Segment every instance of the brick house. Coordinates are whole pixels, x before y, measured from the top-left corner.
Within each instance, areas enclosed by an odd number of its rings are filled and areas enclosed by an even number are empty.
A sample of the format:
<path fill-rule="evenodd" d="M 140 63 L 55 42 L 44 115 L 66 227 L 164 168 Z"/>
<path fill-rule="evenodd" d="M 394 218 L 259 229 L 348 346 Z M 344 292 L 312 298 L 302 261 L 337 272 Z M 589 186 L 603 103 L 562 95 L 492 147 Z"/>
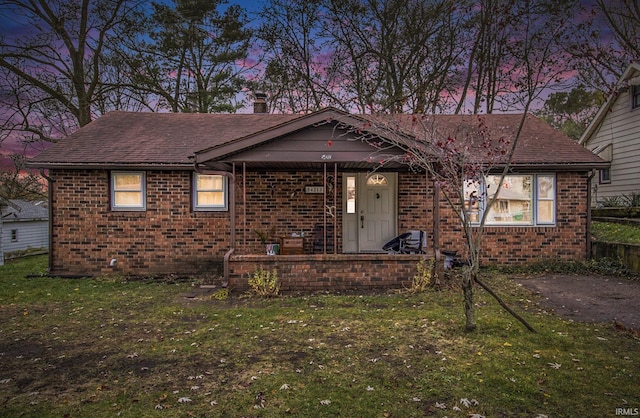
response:
<path fill-rule="evenodd" d="M 412 171 L 400 163 L 379 167 L 376 147 L 355 137 L 352 127 L 362 127 L 362 118 L 331 108 L 305 115 L 247 114 L 178 114 L 110 112 L 30 160 L 29 165 L 48 170 L 51 214 L 50 275 L 97 275 L 117 273 L 127 275 L 199 274 L 218 271 L 234 288 L 243 288 L 256 267 L 276 268 L 285 289 L 349 288 L 359 286 L 398 287 L 408 283 L 422 254 L 389 254 L 381 250 L 384 243 L 406 230 L 423 230 L 427 234 L 426 257 L 439 255 L 439 249 L 464 249 L 461 226 L 426 174 Z M 485 263 L 519 263 L 546 258 L 585 259 L 587 252 L 589 186 L 591 171 L 608 164 L 534 116 L 528 115 L 507 181 L 515 194 L 503 198 L 486 228 Z M 483 115 L 487 128 L 498 135 L 512 135 L 522 115 Z M 478 115 L 440 115 L 432 117 L 445 128 L 476 122 Z M 267 255 L 259 235 L 280 246 L 278 255 Z"/>

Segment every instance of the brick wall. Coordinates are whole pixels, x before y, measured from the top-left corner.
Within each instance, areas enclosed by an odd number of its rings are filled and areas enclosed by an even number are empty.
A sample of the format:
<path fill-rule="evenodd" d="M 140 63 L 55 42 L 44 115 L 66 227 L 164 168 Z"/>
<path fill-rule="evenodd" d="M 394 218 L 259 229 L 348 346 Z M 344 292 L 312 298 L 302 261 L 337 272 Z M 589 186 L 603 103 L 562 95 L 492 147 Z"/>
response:
<path fill-rule="evenodd" d="M 587 192 L 587 172 L 557 172 L 556 177 L 556 226 L 538 226 L 506 227 L 486 226 L 483 244 L 482 263 L 515 264 L 544 259 L 553 259 L 582 260 L 586 259 Z M 463 230 L 446 202 L 442 198 L 440 203 L 441 225 L 441 249 L 457 250 L 460 255 L 465 256 Z"/>
<path fill-rule="evenodd" d="M 191 173 L 184 171 L 150 171 L 146 173 L 147 207 L 146 212 L 115 212 L 110 210 L 109 172 L 102 170 L 51 170 L 50 176 L 53 180 L 51 187 L 53 211 L 52 230 L 52 274 L 90 274 L 95 275 L 116 273 L 142 275 L 177 273 L 191 274 L 195 272 L 217 270 L 223 256 L 229 245 L 229 221 L 227 212 L 193 212 L 191 206 Z M 115 267 L 110 267 L 109 263 L 114 257 L 117 261 Z"/>
<path fill-rule="evenodd" d="M 256 231 L 270 232 L 276 243 L 281 236 L 290 236 L 294 233 L 300 234 L 304 233 L 306 238 L 305 242 L 307 253 L 312 251 L 313 233 L 317 225 L 323 225 L 325 212 L 327 212 L 327 223 L 341 224 L 342 215 L 341 192 L 341 177 L 339 173 L 338 185 L 327 195 L 327 206 L 333 206 L 333 194 L 336 193 L 337 208 L 324 208 L 323 194 L 305 193 L 305 186 L 322 186 L 324 172 L 281 172 L 257 171 L 248 173 L 243 181 L 241 173 L 236 175 L 236 229 L 237 233 L 236 252 L 247 254 L 264 253 L 264 248 Z M 336 233 L 340 234 L 342 228 L 338 228 Z M 338 235 L 338 243 L 342 240 Z M 328 238 L 333 242 L 333 236 Z M 341 251 L 340 245 L 337 251 Z"/>
<path fill-rule="evenodd" d="M 52 274 L 105 274 L 116 273 L 140 275 L 169 274 L 191 274 L 216 271 L 230 244 L 230 227 L 229 212 L 193 212 L 191 205 L 191 173 L 186 171 L 147 171 L 147 210 L 143 212 L 114 212 L 110 210 L 109 172 L 105 170 L 51 170 L 50 175 L 54 181 L 51 188 L 54 213 L 52 221 Z M 312 253 L 313 230 L 322 223 L 326 211 L 336 216 L 327 215 L 327 221 L 337 226 L 338 244 L 341 239 L 342 207 L 341 172 L 328 198 L 328 205 L 333 207 L 333 193 L 336 193 L 337 208 L 324 208 L 322 194 L 305 194 L 305 186 L 323 186 L 323 172 L 281 172 L 260 171 L 247 173 L 245 180 L 240 173 L 236 175 L 236 254 L 261 254 L 265 251 L 254 230 L 268 231 L 275 225 L 274 237 L 305 232 L 307 253 Z M 584 259 L 586 255 L 585 231 L 586 225 L 586 173 L 557 173 L 557 225 L 548 227 L 487 227 L 483 262 L 488 263 L 518 263 L 544 258 Z M 398 173 L 398 230 L 425 229 L 429 239 L 428 247 L 433 249 L 433 190 L 422 174 Z M 441 248 L 462 251 L 464 244 L 462 230 L 446 202 L 440 199 L 441 224 L 440 233 Z M 334 270 L 351 269 L 349 262 L 331 258 Z M 413 275 L 405 265 L 393 280 L 407 280 Z M 374 268 L 359 266 L 363 273 L 376 278 Z M 109 267 L 112 258 L 117 260 L 116 267 Z M 355 280 L 349 275 L 342 279 L 351 282 Z M 372 266 L 381 259 L 370 260 Z M 322 271 L 322 278 L 330 273 Z M 383 257 L 385 263 L 393 261 Z M 336 252 L 341 253 L 340 243 Z"/>
<path fill-rule="evenodd" d="M 270 271 L 276 269 L 281 285 L 281 291 L 315 291 L 331 289 L 338 290 L 376 288 L 402 288 L 411 286 L 411 280 L 416 273 L 416 267 L 422 257 L 418 255 L 358 254 L 324 255 L 295 255 L 275 257 L 271 256 L 246 255 L 234 256 L 230 265 L 229 287 L 235 291 L 244 291 L 248 289 L 248 280 L 258 267 Z"/>
<path fill-rule="evenodd" d="M 418 229 L 427 232 L 428 242 L 428 247 L 433 247 L 433 188 L 431 182 L 423 175 L 402 172 L 398 174 L 398 230 L 400 233 L 405 231 Z"/>

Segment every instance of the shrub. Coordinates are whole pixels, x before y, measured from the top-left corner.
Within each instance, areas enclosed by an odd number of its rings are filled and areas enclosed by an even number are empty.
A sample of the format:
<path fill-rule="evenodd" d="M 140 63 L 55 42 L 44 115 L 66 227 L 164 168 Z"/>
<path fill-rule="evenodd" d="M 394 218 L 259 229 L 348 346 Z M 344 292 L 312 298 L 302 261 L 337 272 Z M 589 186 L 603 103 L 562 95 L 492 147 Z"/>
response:
<path fill-rule="evenodd" d="M 409 293 L 419 293 L 423 292 L 429 288 L 433 285 L 432 278 L 433 280 L 435 260 L 431 258 L 428 263 L 425 259 L 421 259 L 417 266 L 417 272 L 413 277 L 411 286 L 408 290 Z"/>
<path fill-rule="evenodd" d="M 558 259 L 546 259 L 521 265 L 507 266 L 493 266 L 492 268 L 502 273 L 531 274 L 547 273 L 564 274 L 598 274 L 611 276 L 628 277 L 632 277 L 633 273 L 619 260 L 615 260 L 606 258 L 583 261 L 574 261 Z"/>
<path fill-rule="evenodd" d="M 230 292 L 228 288 L 221 288 L 211 295 L 211 299 L 220 300 L 225 300 L 229 298 Z"/>
<path fill-rule="evenodd" d="M 622 199 L 627 206 L 632 207 L 640 207 L 640 193 L 632 192 L 631 194 L 627 195 L 628 194 L 623 195 Z"/>
<path fill-rule="evenodd" d="M 632 192 L 633 193 L 620 195 L 605 197 L 601 198 L 598 202 L 601 207 L 611 208 L 634 207 L 640 207 L 640 193 Z"/>
<path fill-rule="evenodd" d="M 611 259 L 606 257 L 604 258 L 588 260 L 586 264 L 590 271 L 600 274 L 604 275 L 626 277 L 630 277 L 634 275 L 624 263 L 618 259 Z"/>
<path fill-rule="evenodd" d="M 622 197 L 620 196 L 612 196 L 610 197 L 604 197 L 599 200 L 599 203 L 601 207 L 616 208 L 625 206 L 625 202 L 624 202 Z"/>
<path fill-rule="evenodd" d="M 257 295 L 263 297 L 273 297 L 279 295 L 280 289 L 280 282 L 279 282 L 276 269 L 273 269 L 271 272 L 262 268 L 257 268 L 254 272 L 252 277 L 250 277 L 248 283 L 251 288 L 251 291 Z"/>

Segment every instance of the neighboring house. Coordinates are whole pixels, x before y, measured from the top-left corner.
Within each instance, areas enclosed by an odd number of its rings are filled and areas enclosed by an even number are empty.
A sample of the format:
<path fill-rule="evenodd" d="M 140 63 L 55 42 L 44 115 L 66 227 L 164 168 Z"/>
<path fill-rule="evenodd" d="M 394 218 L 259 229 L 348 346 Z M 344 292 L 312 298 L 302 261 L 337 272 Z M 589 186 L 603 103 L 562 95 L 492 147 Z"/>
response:
<path fill-rule="evenodd" d="M 5 204 L 1 205 L 2 225 L 1 231 L 2 249 L 5 258 L 12 253 L 29 250 L 46 250 L 49 246 L 49 234 L 48 211 L 47 207 L 41 202 L 37 203 L 13 199 L 15 200 L 5 200 Z"/>
<path fill-rule="evenodd" d="M 52 232 L 50 275 L 94 275 L 114 273 L 130 275 L 203 274 L 223 265 L 222 274 L 231 287 L 243 288 L 255 268 L 276 269 L 285 289 L 314 289 L 377 286 L 397 287 L 410 283 L 422 254 L 388 254 L 381 251 L 385 243 L 404 231 L 417 230 L 427 231 L 427 258 L 439 254 L 439 248 L 462 252 L 464 245 L 461 227 L 436 185 L 425 173 L 412 172 L 404 164 L 389 164 L 379 169 L 379 149 L 353 134 L 353 127 L 366 131 L 364 118 L 331 108 L 303 115 L 251 114 L 185 114 L 112 112 L 96 120 L 32 159 L 28 166 L 48 169 Z M 486 229 L 484 262 L 518 263 L 547 258 L 586 259 L 589 173 L 608 164 L 534 116 L 528 115 L 508 180 L 518 194 L 507 199 L 502 208 L 509 216 L 494 219 Z M 466 126 L 477 126 L 481 119 L 495 139 L 514 134 L 522 115 L 498 115 L 441 115 L 430 117 L 446 137 Z M 281 255 L 268 256 L 257 232 L 280 246 Z"/>
<path fill-rule="evenodd" d="M 598 177 L 593 183 L 592 199 L 597 205 L 603 199 L 626 195 L 640 192 L 640 63 L 632 63 L 621 76 L 613 92 L 597 113 L 594 119 L 580 138 L 579 143 L 611 163 L 610 167 L 598 170 Z"/>

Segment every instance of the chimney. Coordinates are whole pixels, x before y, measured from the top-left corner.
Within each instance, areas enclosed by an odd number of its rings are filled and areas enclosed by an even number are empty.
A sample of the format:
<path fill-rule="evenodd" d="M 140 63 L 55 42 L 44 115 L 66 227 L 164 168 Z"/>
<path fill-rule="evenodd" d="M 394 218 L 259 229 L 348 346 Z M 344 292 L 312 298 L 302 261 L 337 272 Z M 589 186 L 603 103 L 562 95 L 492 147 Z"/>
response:
<path fill-rule="evenodd" d="M 267 108 L 266 97 L 268 96 L 264 93 L 259 92 L 255 93 L 254 109 L 254 113 L 268 113 Z"/>

